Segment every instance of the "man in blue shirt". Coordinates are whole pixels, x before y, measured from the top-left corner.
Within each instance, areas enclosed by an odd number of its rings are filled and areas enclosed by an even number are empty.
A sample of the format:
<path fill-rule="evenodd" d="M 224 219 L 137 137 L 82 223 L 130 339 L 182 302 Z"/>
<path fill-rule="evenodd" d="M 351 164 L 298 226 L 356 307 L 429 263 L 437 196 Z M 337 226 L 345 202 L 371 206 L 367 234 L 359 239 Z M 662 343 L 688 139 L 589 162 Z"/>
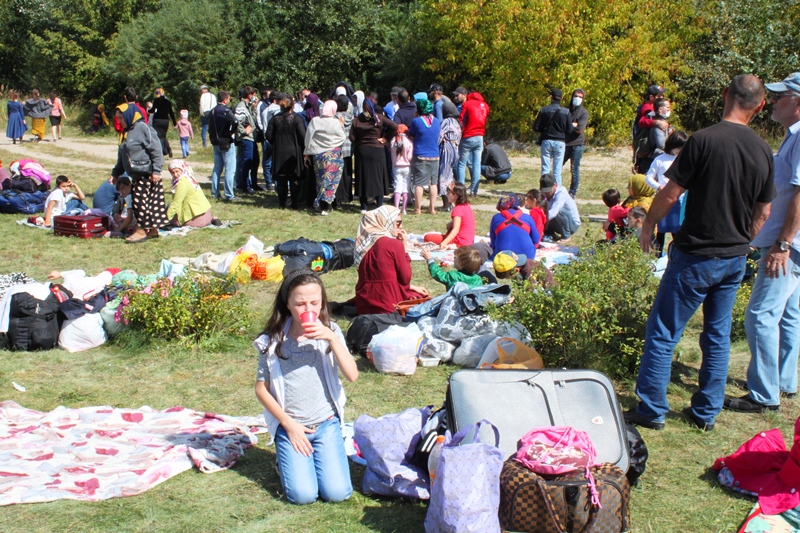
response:
<path fill-rule="evenodd" d="M 762 257 L 745 317 L 745 328 L 751 356 L 747 374 L 749 393 L 739 398 L 726 398 L 723 407 L 734 412 L 756 413 L 779 409 L 781 396 L 793 397 L 797 390 L 797 363 L 800 344 L 800 211 L 800 73 L 795 72 L 782 82 L 765 85 L 773 93 L 769 99 L 773 107 L 771 118 L 788 129 L 787 134 L 774 160 L 774 182 L 777 195 L 772 203 L 769 216 L 758 235 L 752 240 L 751 246 L 761 249 Z"/>

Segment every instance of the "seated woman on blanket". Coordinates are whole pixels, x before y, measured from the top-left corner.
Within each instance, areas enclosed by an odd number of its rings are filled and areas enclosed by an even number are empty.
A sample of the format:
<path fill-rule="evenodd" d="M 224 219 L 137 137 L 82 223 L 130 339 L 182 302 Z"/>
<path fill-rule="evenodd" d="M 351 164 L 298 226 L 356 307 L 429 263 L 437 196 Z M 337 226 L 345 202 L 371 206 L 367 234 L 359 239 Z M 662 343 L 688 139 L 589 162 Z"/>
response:
<path fill-rule="evenodd" d="M 355 245 L 355 263 L 358 267 L 358 281 L 356 287 L 355 306 L 358 314 L 378 314 L 395 312 L 394 305 L 406 300 L 428 296 L 428 291 L 423 287 L 410 284 L 412 276 L 411 260 L 406 250 L 409 235 L 402 229 L 401 211 L 394 206 L 382 206 L 363 215 L 360 223 Z"/>
<path fill-rule="evenodd" d="M 219 225 L 218 219 L 213 218 L 211 214 L 211 205 L 193 175 L 192 169 L 185 161 L 175 159 L 170 162 L 168 169 L 172 176 L 172 188 L 173 198 L 167 210 L 167 215 L 172 225 L 177 226 L 188 226 L 196 228 L 203 228 L 210 224 Z"/>
<path fill-rule="evenodd" d="M 496 207 L 499 212 L 493 216 L 490 225 L 490 241 L 492 252 L 490 258 L 493 259 L 498 252 L 507 250 L 525 256 L 529 259 L 534 259 L 536 254 L 536 246 L 540 241 L 541 237 L 532 218 L 521 210 L 518 197 L 513 193 L 500 198 Z"/>
<path fill-rule="evenodd" d="M 44 226 L 51 226 L 55 216 L 73 214 L 80 214 L 89 208 L 83 201 L 85 197 L 79 186 L 64 175 L 59 175 L 56 179 L 56 187 L 48 196 L 45 202 L 45 207 Z"/>
<path fill-rule="evenodd" d="M 470 205 L 466 185 L 456 182 L 451 182 L 446 191 L 449 204 L 455 206 L 451 212 L 451 220 L 446 227 L 446 234 L 431 233 L 425 234 L 424 241 L 438 244 L 441 250 L 473 245 L 475 240 L 476 226 L 474 213 Z"/>

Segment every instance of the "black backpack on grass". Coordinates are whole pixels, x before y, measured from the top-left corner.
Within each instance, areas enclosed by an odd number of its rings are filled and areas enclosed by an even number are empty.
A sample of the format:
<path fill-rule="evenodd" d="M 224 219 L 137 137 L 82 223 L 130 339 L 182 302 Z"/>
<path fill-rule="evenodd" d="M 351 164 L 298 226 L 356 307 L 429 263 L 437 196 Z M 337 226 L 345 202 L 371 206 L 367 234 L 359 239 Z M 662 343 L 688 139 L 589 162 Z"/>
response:
<path fill-rule="evenodd" d="M 59 323 L 59 303 L 55 295 L 50 293 L 45 300 L 40 300 L 27 293 L 16 293 L 11 298 L 8 332 L 4 336 L 3 340 L 6 348 L 11 350 L 20 351 L 51 350 L 57 346 L 60 328 Z"/>
<path fill-rule="evenodd" d="M 379 314 L 361 315 L 356 317 L 352 320 L 347 332 L 346 337 L 347 345 L 351 352 L 357 352 L 364 356 L 370 342 L 375 335 L 384 331 L 393 325 L 398 325 L 405 326 L 409 324 L 398 312 L 387 314 Z"/>

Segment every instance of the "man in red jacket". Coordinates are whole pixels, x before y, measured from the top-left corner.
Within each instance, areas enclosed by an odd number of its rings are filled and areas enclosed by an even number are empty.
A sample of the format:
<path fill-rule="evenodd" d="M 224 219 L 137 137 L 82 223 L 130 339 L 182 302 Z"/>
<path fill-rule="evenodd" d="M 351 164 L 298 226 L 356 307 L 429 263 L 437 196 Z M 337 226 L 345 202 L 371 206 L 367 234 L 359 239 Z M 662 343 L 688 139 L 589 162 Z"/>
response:
<path fill-rule="evenodd" d="M 459 147 L 459 158 L 456 168 L 456 177 L 458 182 L 465 183 L 466 168 L 469 163 L 471 178 L 471 196 L 477 196 L 480 178 L 481 160 L 486 122 L 491 108 L 486 103 L 481 94 L 476 91 L 471 91 L 462 106 L 460 115 L 462 127 L 462 138 Z"/>

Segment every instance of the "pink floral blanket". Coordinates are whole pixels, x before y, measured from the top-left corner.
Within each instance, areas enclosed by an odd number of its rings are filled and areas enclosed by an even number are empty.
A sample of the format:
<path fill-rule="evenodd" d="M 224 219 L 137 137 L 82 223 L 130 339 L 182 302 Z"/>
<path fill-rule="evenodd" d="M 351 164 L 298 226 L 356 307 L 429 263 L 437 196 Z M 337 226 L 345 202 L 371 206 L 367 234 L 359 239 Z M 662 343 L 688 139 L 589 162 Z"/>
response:
<path fill-rule="evenodd" d="M 262 419 L 251 417 L 233 417 L 195 411 L 181 407 L 158 411 L 145 406 L 138 409 L 119 409 L 108 407 L 90 407 L 75 409 L 59 407 L 48 413 L 27 409 L 12 401 L 0 402 L 0 505 L 71 499 L 93 501 L 139 494 L 176 475 L 195 466 L 202 472 L 208 473 L 231 467 L 246 449 L 257 442 L 256 434 L 268 431 Z"/>

